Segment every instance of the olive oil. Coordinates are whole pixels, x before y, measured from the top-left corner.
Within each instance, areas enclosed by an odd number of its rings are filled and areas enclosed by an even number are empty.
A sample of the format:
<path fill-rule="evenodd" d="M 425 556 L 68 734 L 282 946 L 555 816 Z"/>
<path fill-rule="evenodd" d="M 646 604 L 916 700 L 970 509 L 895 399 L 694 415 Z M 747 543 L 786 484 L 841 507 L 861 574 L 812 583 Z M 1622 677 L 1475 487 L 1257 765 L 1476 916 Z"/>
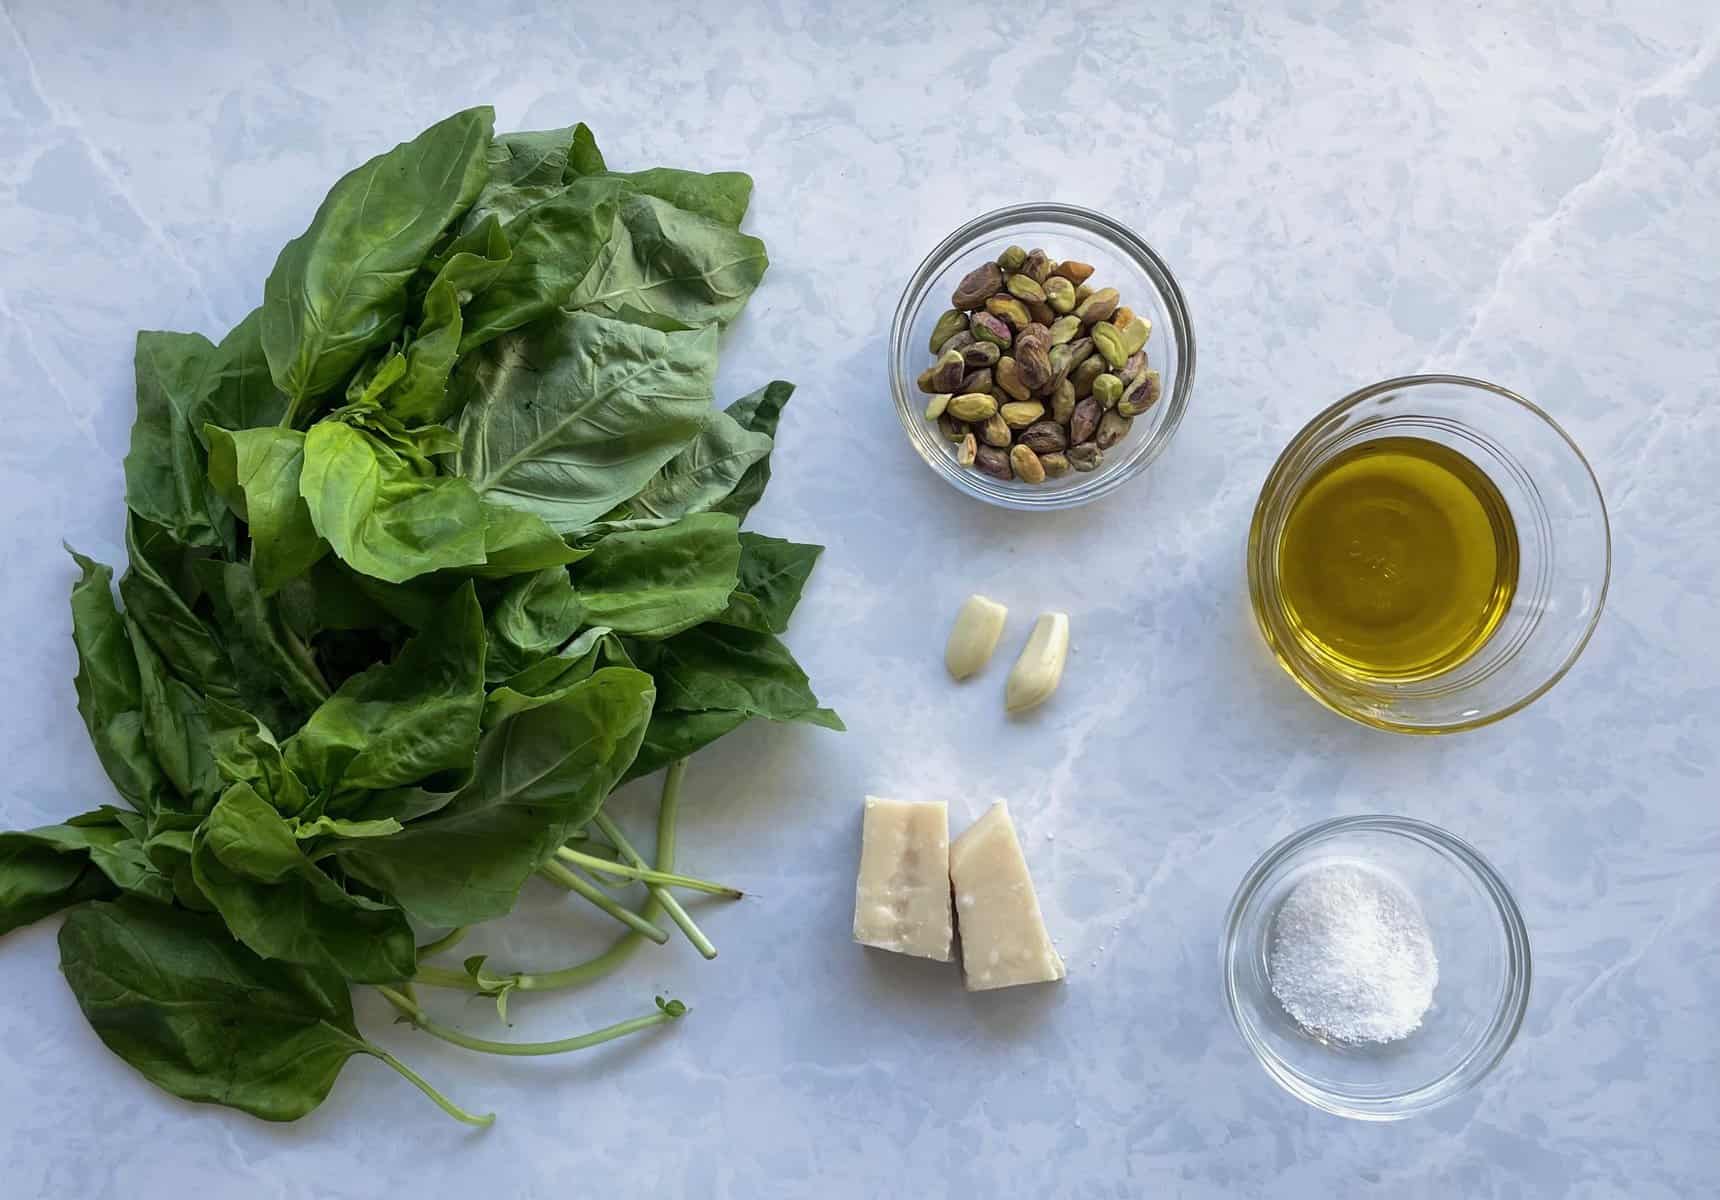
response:
<path fill-rule="evenodd" d="M 1292 501 L 1277 550 L 1280 585 L 1293 629 L 1306 648 L 1338 672 L 1360 680 L 1414 681 L 1437 675 L 1462 663 L 1486 642 L 1510 606 L 1517 580 L 1519 557 L 1516 529 L 1503 496 L 1477 465 L 1450 447 L 1418 437 L 1390 437 L 1354 445 L 1319 467 Z"/>

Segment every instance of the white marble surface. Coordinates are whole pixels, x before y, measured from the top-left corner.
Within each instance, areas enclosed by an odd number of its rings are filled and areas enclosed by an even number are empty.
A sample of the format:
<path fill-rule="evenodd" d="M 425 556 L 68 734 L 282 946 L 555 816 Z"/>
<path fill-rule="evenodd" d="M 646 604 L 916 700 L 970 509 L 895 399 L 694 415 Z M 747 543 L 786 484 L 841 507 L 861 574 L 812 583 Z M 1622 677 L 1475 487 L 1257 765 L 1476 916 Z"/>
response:
<path fill-rule="evenodd" d="M 0 824 L 53 821 L 109 797 L 74 710 L 62 539 L 116 559 L 135 328 L 223 330 L 254 304 L 271 258 L 339 172 L 460 106 L 493 101 L 504 129 L 590 121 L 615 164 L 749 169 L 774 266 L 724 355 L 725 397 L 777 376 L 800 383 L 759 527 L 831 546 L 791 639 L 850 733 L 753 728 L 694 761 L 683 861 L 758 893 L 706 918 L 723 956 L 707 965 L 682 944 L 650 953 L 598 990 L 520 1003 L 514 1037 L 545 1037 L 627 1016 L 665 989 L 693 1006 L 682 1026 L 576 1059 L 479 1061 L 394 1025 L 366 998 L 362 1023 L 464 1103 L 501 1113 L 485 1134 L 455 1127 L 377 1063 L 354 1061 L 318 1113 L 288 1128 L 168 1099 L 103 1051 L 56 973 L 52 920 L 0 942 L 0 1156 L 7 1197 L 876 1196 L 1698 1197 L 1720 1190 L 1720 818 L 1716 803 L 1720 646 L 1720 17 L 1709 3 L 1125 3 L 626 5 L 4 0 L 0 7 L 0 676 Z M 1350 726 L 1306 701 L 1265 657 L 1245 610 L 1241 544 L 1254 494 L 1277 449 L 1310 414 L 1354 385 L 1423 367 L 1481 374 L 1547 406 L 1591 455 L 1611 505 L 1616 551 L 1611 604 L 1587 655 L 1551 696 L 1502 725 L 1450 740 L 1409 740 Z M 1129 221 L 1163 252 L 1189 293 L 1201 355 L 1190 418 L 1148 481 L 1085 511 L 1032 519 L 981 509 L 938 482 L 901 442 L 886 392 L 884 334 L 902 279 L 939 236 L 979 210 L 1035 197 L 1086 203 Z M 1427 817 L 1478 844 L 1513 884 L 1531 926 L 1537 973 L 1525 1031 L 1499 1071 L 1473 1095 L 1412 1123 L 1376 1128 L 1317 1114 L 1278 1090 L 1248 1056 L 1222 1010 L 1215 960 L 1221 913 L 1242 870 L 1270 842 L 1315 818 L 1370 809 Z M 858 951 L 846 937 L 864 791 L 947 798 L 963 819 L 1000 794 L 1014 805 L 1071 977 L 1059 988 L 969 998 L 949 970 Z M 937 663 L 946 616 L 972 588 L 1009 599 L 1022 619 L 1053 605 L 1071 612 L 1080 648 L 1054 705 L 1021 725 L 1000 716 L 1001 671 L 958 692 Z M 534 892 L 530 913 L 488 944 L 520 965 L 558 966 L 591 931 Z M 494 1015 L 442 994 L 439 1012 L 494 1036 Z"/>

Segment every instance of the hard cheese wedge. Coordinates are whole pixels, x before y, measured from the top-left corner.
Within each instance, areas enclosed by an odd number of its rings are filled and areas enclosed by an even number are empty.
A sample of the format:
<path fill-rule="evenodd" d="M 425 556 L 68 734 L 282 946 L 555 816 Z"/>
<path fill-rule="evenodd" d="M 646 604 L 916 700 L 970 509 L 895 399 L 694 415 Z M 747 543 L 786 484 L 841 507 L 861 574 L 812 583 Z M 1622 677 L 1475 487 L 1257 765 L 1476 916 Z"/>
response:
<path fill-rule="evenodd" d="M 1030 875 L 1006 805 L 998 801 L 953 844 L 949 854 L 950 877 L 954 888 L 961 935 L 965 982 L 968 990 L 984 990 L 1063 979 L 1066 970 L 1046 931 Z"/>
<path fill-rule="evenodd" d="M 857 942 L 882 949 L 948 962 L 952 956 L 952 923 L 947 805 L 937 802 L 903 802 L 868 796 L 865 801 L 862 854 L 856 892 L 853 936 Z"/>

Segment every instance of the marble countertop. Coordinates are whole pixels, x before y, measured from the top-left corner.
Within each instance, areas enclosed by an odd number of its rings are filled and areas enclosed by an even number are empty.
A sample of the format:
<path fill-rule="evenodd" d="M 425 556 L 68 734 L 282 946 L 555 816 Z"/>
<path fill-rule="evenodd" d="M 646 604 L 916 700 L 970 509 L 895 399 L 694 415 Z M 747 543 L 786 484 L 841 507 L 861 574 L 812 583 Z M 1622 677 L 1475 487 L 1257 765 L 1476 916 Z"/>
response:
<path fill-rule="evenodd" d="M 503 129 L 590 122 L 614 164 L 748 169 L 773 267 L 723 355 L 724 398 L 778 376 L 798 382 L 759 528 L 831 547 L 789 639 L 850 732 L 752 727 L 693 760 L 682 861 L 757 894 L 704 920 L 723 953 L 711 964 L 673 943 L 593 990 L 520 1002 L 511 1033 L 481 1003 L 434 996 L 437 1013 L 479 1034 L 534 1039 L 608 1023 L 671 991 L 694 1009 L 677 1028 L 563 1060 L 479 1060 L 416 1034 L 361 997 L 360 1023 L 464 1103 L 501 1114 L 483 1134 L 451 1124 L 378 1063 L 354 1060 L 320 1111 L 286 1127 L 169 1099 L 103 1051 L 56 971 L 53 920 L 0 941 L 0 1161 L 12 1197 L 774 1196 L 1595 1197 L 1671 1200 L 1720 1192 L 1720 761 L 1720 518 L 1720 19 L 1710 3 L 1421 6 L 1306 0 L 1250 5 L 1001 4 L 263 4 L 0 2 L 0 546 L 7 559 L 0 595 L 0 826 L 53 821 L 111 796 L 74 711 L 64 539 L 110 562 L 120 557 L 121 468 L 131 415 L 130 340 L 140 326 L 220 333 L 256 303 L 268 264 L 340 172 L 459 107 L 491 101 Z M 1311 414 L 1353 386 L 1429 368 L 1495 379 L 1546 406 L 1590 455 L 1610 505 L 1616 551 L 1610 605 L 1584 658 L 1550 696 L 1500 725 L 1450 739 L 1405 739 L 1352 726 L 1306 700 L 1267 658 L 1246 610 L 1242 547 L 1251 504 L 1276 451 Z M 884 373 L 888 317 L 911 266 L 948 230 L 979 211 L 1028 198 L 1077 202 L 1115 214 L 1159 248 L 1189 295 L 1201 360 L 1188 421 L 1146 481 L 1081 511 L 1028 519 L 967 502 L 928 472 L 900 439 Z M 1439 1112 L 1392 1127 L 1352 1123 L 1303 1107 L 1257 1068 L 1224 1013 L 1215 952 L 1225 905 L 1245 867 L 1273 841 L 1317 818 L 1371 810 L 1418 815 L 1473 841 L 1516 889 L 1535 947 L 1534 993 L 1520 1040 L 1483 1087 Z M 951 970 L 862 951 L 847 940 L 862 794 L 949 799 L 958 825 L 1002 795 L 1014 808 L 1070 978 L 1057 987 L 969 997 Z M 1078 649 L 1057 700 L 1031 722 L 1007 723 L 990 681 L 955 691 L 938 665 L 947 618 L 969 590 L 1071 613 Z M 525 914 L 478 945 L 523 966 L 559 966 L 599 931 L 532 891 Z"/>

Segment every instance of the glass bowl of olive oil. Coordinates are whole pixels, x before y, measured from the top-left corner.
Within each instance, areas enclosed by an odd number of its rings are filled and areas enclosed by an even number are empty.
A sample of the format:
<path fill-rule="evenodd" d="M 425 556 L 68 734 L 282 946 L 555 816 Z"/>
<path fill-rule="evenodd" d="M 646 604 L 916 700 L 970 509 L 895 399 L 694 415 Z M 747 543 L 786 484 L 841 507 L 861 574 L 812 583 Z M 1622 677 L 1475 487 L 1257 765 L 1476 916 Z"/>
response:
<path fill-rule="evenodd" d="M 1426 375 L 1387 380 L 1350 394 L 1311 421 L 1281 454 L 1263 488 L 1253 516 L 1248 549 L 1251 601 L 1262 632 L 1277 660 L 1305 690 L 1336 712 L 1374 727 L 1409 733 L 1447 733 L 1488 724 L 1524 707 L 1561 679 L 1586 645 L 1604 605 L 1610 571 L 1610 535 L 1604 502 L 1590 466 L 1566 433 L 1540 408 L 1498 385 L 1458 376 Z"/>

